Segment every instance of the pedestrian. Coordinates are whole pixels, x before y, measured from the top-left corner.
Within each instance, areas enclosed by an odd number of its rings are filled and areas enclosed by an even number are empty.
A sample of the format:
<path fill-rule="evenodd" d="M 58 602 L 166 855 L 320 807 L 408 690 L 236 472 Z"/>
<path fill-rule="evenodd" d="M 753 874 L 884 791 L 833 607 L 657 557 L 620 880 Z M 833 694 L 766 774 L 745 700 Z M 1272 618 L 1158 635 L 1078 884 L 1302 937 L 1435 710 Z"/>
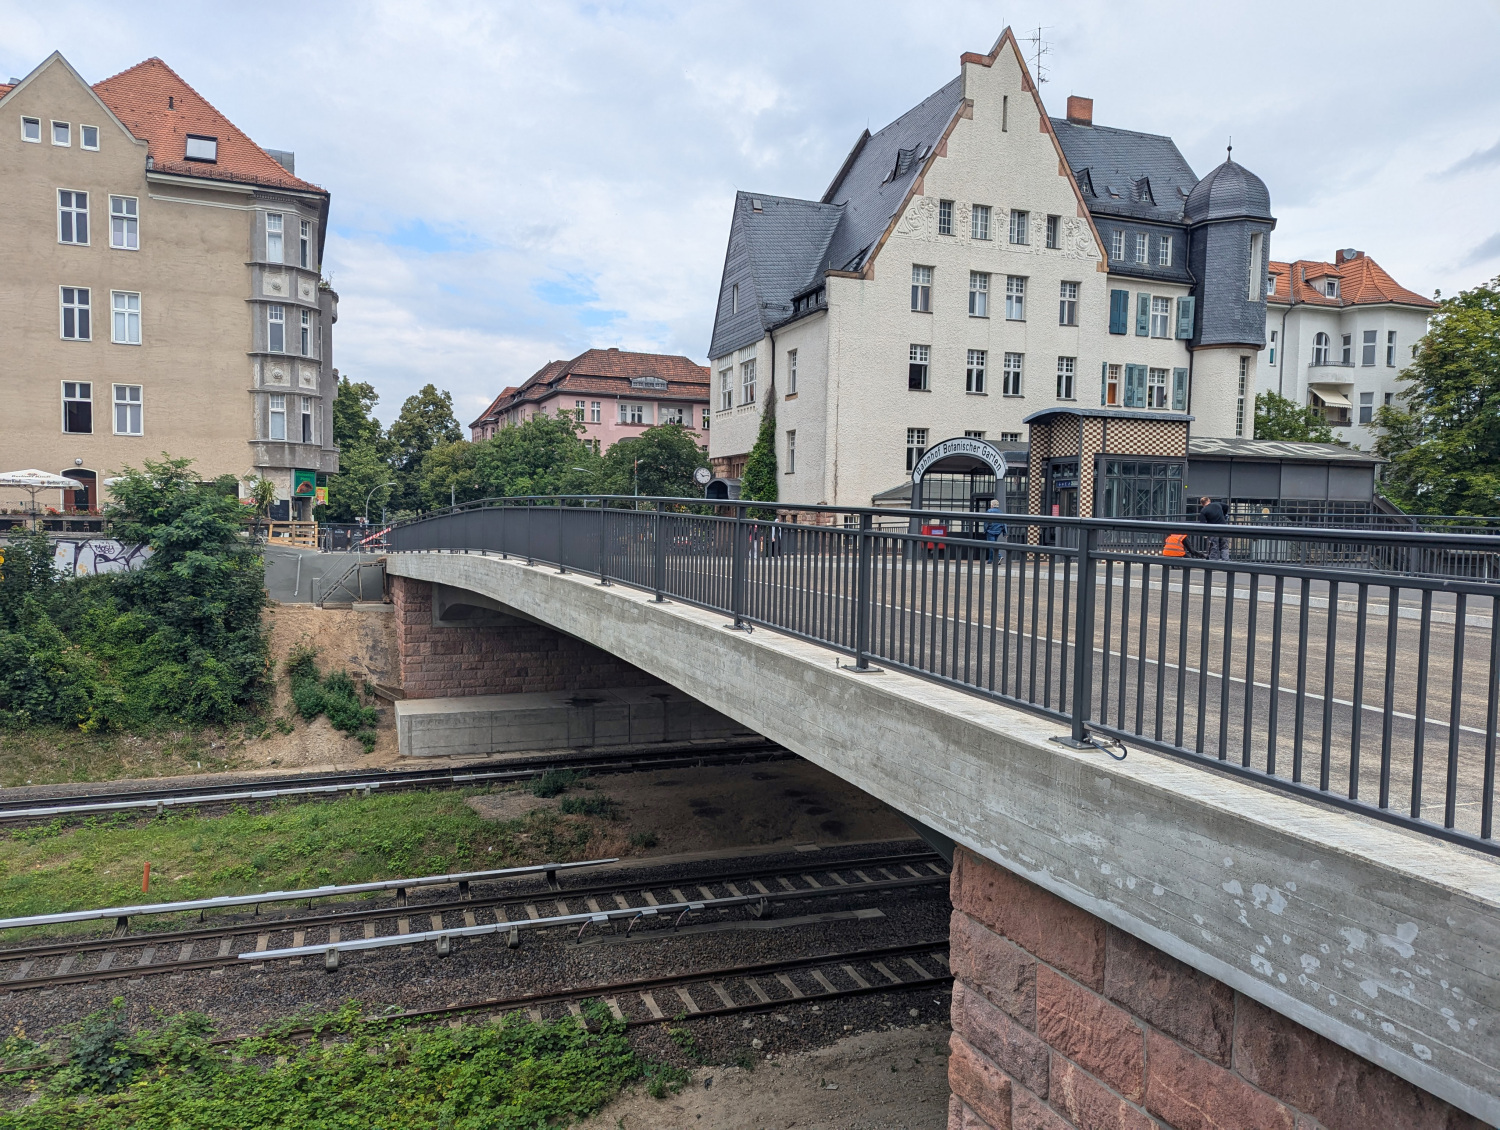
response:
<path fill-rule="evenodd" d="M 1209 496 L 1201 496 L 1200 522 L 1216 525 L 1222 525 L 1228 521 L 1224 506 Z M 1211 560 L 1228 560 L 1228 540 L 1222 536 L 1211 536 L 1207 539 L 1207 557 Z"/>
<path fill-rule="evenodd" d="M 992 543 L 1000 542 L 1007 539 L 1008 531 L 1006 524 L 1000 517 L 1004 514 L 997 499 L 992 501 L 987 510 L 987 520 L 984 527 L 986 541 Z M 987 559 L 993 559 L 995 549 L 991 548 L 987 553 Z"/>

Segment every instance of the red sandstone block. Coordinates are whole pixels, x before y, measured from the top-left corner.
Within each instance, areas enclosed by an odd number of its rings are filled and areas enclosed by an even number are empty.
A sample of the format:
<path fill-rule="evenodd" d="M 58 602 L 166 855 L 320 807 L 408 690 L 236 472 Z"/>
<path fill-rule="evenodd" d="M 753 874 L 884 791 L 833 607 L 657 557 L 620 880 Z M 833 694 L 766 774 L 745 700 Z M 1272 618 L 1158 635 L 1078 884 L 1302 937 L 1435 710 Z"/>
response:
<path fill-rule="evenodd" d="M 1104 922 L 999 866 L 961 848 L 956 851 L 951 882 L 952 904 L 994 931 L 1004 935 L 1045 962 L 1052 964 L 1096 990 L 1102 990 L 1106 948 Z"/>
<path fill-rule="evenodd" d="M 1052 1047 L 1104 1081 L 1131 1101 L 1140 1101 L 1145 1081 L 1145 1052 L 1144 1033 L 1132 1016 L 1095 994 L 1058 974 L 1055 970 L 1044 965 L 1037 968 L 1037 1035 Z"/>
<path fill-rule="evenodd" d="M 1222 1065 L 1229 1065 L 1234 1019 L 1234 992 L 1229 986 L 1182 963 L 1150 945 L 1112 926 L 1108 927 L 1104 994 L 1153 1026 L 1173 1036 Z"/>
<path fill-rule="evenodd" d="M 1177 1130 L 1295 1130 L 1295 1113 L 1267 1094 L 1249 1085 L 1239 1076 L 1153 1031 L 1148 1038 L 1150 1067 L 1145 1103 L 1147 1109 L 1172 1125 Z"/>
<path fill-rule="evenodd" d="M 991 1002 L 1008 1013 L 1028 1029 L 1035 1029 L 1035 981 L 1036 961 L 1031 955 L 960 911 L 955 909 L 950 920 L 950 967 L 956 979 L 977 989 Z"/>
<path fill-rule="evenodd" d="M 1058 1055 L 1054 1055 L 1049 1074 L 1050 1080 L 1048 1096 L 1051 1106 L 1069 1120 L 1085 1130 L 1156 1130 L 1156 1125 L 1148 1115 L 1107 1088 L 1075 1064 Z"/>
<path fill-rule="evenodd" d="M 1072 1130 L 1071 1124 L 1045 1104 L 1042 1100 L 1023 1087 L 1012 1085 L 1012 1130 Z"/>
<path fill-rule="evenodd" d="M 1478 1130 L 1486 1124 L 1302 1026 L 1244 996 L 1238 996 L 1233 1068 L 1250 1082 L 1320 1121 L 1330 1130 L 1364 1130 L 1388 1126 L 1411 1130 Z"/>
<path fill-rule="evenodd" d="M 986 1123 L 994 1130 L 1010 1130 L 1010 1080 L 991 1062 L 967 1043 L 959 1033 L 955 1032 L 950 1036 L 949 1077 L 951 1090 Z"/>
<path fill-rule="evenodd" d="M 1047 1045 L 976 991 L 961 981 L 955 981 L 952 1000 L 952 1022 L 954 1030 L 960 1032 L 970 1045 L 982 1052 L 1015 1081 L 1036 1092 L 1046 1094 L 1049 1051 Z"/>
<path fill-rule="evenodd" d="M 956 1095 L 950 1095 L 948 1126 L 949 1130 L 994 1130 Z"/>

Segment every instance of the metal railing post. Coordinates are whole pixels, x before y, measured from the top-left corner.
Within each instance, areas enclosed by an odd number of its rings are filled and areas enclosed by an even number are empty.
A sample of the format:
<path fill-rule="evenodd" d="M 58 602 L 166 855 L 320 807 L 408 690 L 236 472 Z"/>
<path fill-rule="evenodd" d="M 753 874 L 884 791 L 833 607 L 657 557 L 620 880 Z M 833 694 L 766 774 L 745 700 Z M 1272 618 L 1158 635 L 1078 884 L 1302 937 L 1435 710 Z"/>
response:
<path fill-rule="evenodd" d="M 526 518 L 525 526 L 526 540 L 526 565 L 531 566 L 535 564 L 532 551 L 532 533 L 534 505 L 529 501 L 525 510 Z"/>
<path fill-rule="evenodd" d="M 736 504 L 732 528 L 731 583 L 731 610 L 733 617 L 732 630 L 746 630 L 747 626 L 743 620 L 749 534 L 753 527 L 744 521 L 746 506 Z"/>
<path fill-rule="evenodd" d="M 1071 730 L 1068 738 L 1056 740 L 1076 748 L 1093 748 L 1087 727 L 1092 700 L 1093 647 L 1095 631 L 1096 563 L 1094 556 L 1099 546 L 1099 531 L 1092 526 L 1083 530 L 1079 545 L 1077 577 L 1078 588 L 1075 610 L 1072 701 L 1070 705 Z"/>
<path fill-rule="evenodd" d="M 652 517 L 652 530 L 654 554 L 654 603 L 665 603 L 664 591 L 666 580 L 666 543 L 663 528 L 661 504 L 657 503 L 657 508 Z"/>
<path fill-rule="evenodd" d="M 871 589 L 872 557 L 872 515 L 865 513 L 861 515 L 857 537 L 858 565 L 855 612 L 856 616 L 856 661 L 854 669 L 860 672 L 871 671 L 868 654 L 872 611 Z"/>
<path fill-rule="evenodd" d="M 598 559 L 600 580 L 596 584 L 603 586 L 611 586 L 606 566 L 607 561 L 606 540 L 606 508 L 605 500 L 602 496 L 599 501 L 601 519 L 600 523 Z"/>

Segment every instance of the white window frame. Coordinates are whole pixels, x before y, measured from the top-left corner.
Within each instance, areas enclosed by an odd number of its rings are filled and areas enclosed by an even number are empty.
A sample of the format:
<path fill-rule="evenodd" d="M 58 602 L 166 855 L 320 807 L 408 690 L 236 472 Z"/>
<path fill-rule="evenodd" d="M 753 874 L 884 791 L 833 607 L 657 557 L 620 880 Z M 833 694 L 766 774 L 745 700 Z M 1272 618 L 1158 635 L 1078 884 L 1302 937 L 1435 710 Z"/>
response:
<path fill-rule="evenodd" d="M 69 246 L 90 246 L 92 232 L 90 198 L 90 193 L 86 191 L 58 188 L 57 193 L 57 243 Z M 75 238 L 63 239 L 63 217 L 65 213 L 72 217 L 72 233 Z M 83 225 L 85 238 L 77 240 L 79 215 L 83 217 Z M 69 194 L 70 203 L 66 206 L 61 202 L 64 191 Z M 77 202 L 80 195 L 83 199 L 83 207 L 79 209 Z"/>
<path fill-rule="evenodd" d="M 313 398 L 305 395 L 299 398 L 300 418 L 299 441 L 306 444 L 317 443 L 317 429 L 314 409 Z"/>
<path fill-rule="evenodd" d="M 133 436 L 138 437 L 144 435 L 143 418 L 143 385 L 115 384 L 112 387 L 112 414 L 113 434 L 123 436 Z M 125 423 L 125 429 L 120 426 L 122 417 Z"/>
<path fill-rule="evenodd" d="M 62 399 L 61 403 L 62 413 L 60 422 L 61 434 L 76 435 L 93 434 L 93 414 L 92 381 L 61 381 Z M 71 403 L 87 403 L 89 407 L 89 428 L 85 430 L 70 430 L 67 426 L 67 406 Z M 69 395 L 70 385 L 74 391 L 74 395 Z M 80 388 L 87 392 L 79 393 Z"/>
<path fill-rule="evenodd" d="M 983 430 L 975 430 L 965 429 L 963 434 L 964 438 L 970 439 L 983 440 L 986 434 Z"/>
<path fill-rule="evenodd" d="M 51 120 L 51 131 L 50 135 L 52 146 L 71 148 L 72 140 L 71 123 Z M 62 141 L 57 140 L 59 126 L 62 127 L 64 137 Z"/>
<path fill-rule="evenodd" d="M 1149 336 L 1153 338 L 1170 338 L 1171 307 L 1172 303 L 1170 297 L 1152 296 L 1149 319 Z"/>
<path fill-rule="evenodd" d="M 285 354 L 285 307 L 279 304 L 273 304 L 267 307 L 267 352 Z M 275 346 L 276 331 L 280 332 L 280 347 Z"/>
<path fill-rule="evenodd" d="M 300 313 L 300 338 L 299 343 L 301 356 L 308 357 L 312 356 L 312 318 L 310 310 L 302 309 Z"/>
<path fill-rule="evenodd" d="M 1121 393 L 1123 381 L 1123 365 L 1116 363 L 1107 363 L 1105 370 L 1104 406 L 1119 406 L 1121 402 Z"/>
<path fill-rule="evenodd" d="M 1262 272 L 1266 269 L 1263 261 L 1264 233 L 1251 233 L 1249 248 L 1249 256 L 1247 288 L 1247 300 L 1253 302 L 1264 299 L 1264 285 L 1262 281 Z"/>
<path fill-rule="evenodd" d="M 284 264 L 285 245 L 284 238 L 284 214 L 266 212 L 265 217 L 265 251 L 266 263 Z M 272 252 L 274 236 L 275 253 Z"/>
<path fill-rule="evenodd" d="M 1361 367 L 1374 367 L 1377 363 L 1376 359 L 1378 355 L 1378 330 L 1362 330 L 1360 348 L 1361 348 L 1360 363 Z"/>
<path fill-rule="evenodd" d="M 141 296 L 139 292 L 111 291 L 111 343 L 118 344 L 139 346 L 141 342 Z"/>
<path fill-rule="evenodd" d="M 1060 282 L 1059 295 L 1059 325 L 1066 326 L 1077 326 L 1077 311 L 1079 288 L 1078 282 L 1064 280 Z"/>
<path fill-rule="evenodd" d="M 287 425 L 286 394 L 274 393 L 269 396 L 268 409 L 268 439 L 272 441 L 285 442 L 287 435 Z"/>
<path fill-rule="evenodd" d="M 1022 433 L 1016 432 L 1006 432 L 1002 431 L 1000 434 L 1000 441 L 1002 444 L 1007 443 L 1020 444 L 1022 437 Z"/>
<path fill-rule="evenodd" d="M 310 270 L 311 256 L 310 252 L 311 232 L 311 222 L 305 219 L 299 221 L 299 267 Z"/>
<path fill-rule="evenodd" d="M 59 320 L 59 335 L 62 340 L 87 342 L 92 340 L 92 313 L 91 288 L 83 287 L 61 286 L 59 290 L 60 307 Z M 67 313 L 71 309 L 74 314 L 74 333 L 70 335 L 66 332 L 67 324 Z M 72 292 L 75 299 L 71 302 L 67 302 L 67 292 Z M 86 320 L 86 332 L 81 333 L 77 332 Z M 84 297 L 81 304 L 76 297 L 80 294 Z M 78 317 L 81 310 L 85 318 Z"/>
<path fill-rule="evenodd" d="M 1150 366 L 1147 371 L 1146 408 L 1156 410 L 1165 410 L 1169 402 L 1170 369 Z"/>
<path fill-rule="evenodd" d="M 911 298 L 911 312 L 931 313 L 931 301 L 932 281 L 934 272 L 932 266 L 912 264 Z"/>
<path fill-rule="evenodd" d="M 1025 304 L 1026 276 L 1007 276 L 1006 287 L 1006 301 L 1005 316 L 1007 321 L 1025 321 Z"/>
<path fill-rule="evenodd" d="M 991 273 L 986 272 L 970 271 L 969 280 L 968 312 L 970 317 L 983 318 L 989 318 L 988 305 Z"/>
<path fill-rule="evenodd" d="M 991 239 L 991 206 L 974 204 L 971 207 L 971 239 L 987 241 Z"/>
<path fill-rule="evenodd" d="M 665 405 L 658 405 L 657 411 L 658 423 L 664 425 L 675 424 L 686 427 L 689 423 L 686 409 L 680 405 L 669 406 Z"/>
<path fill-rule="evenodd" d="M 1125 255 L 1125 232 L 1120 229 L 1114 229 L 1111 234 L 1111 249 L 1110 258 L 1115 261 L 1123 262 Z"/>
<path fill-rule="evenodd" d="M 1059 356 L 1057 367 L 1057 399 L 1062 400 L 1076 400 L 1076 357 L 1068 356 Z"/>
<path fill-rule="evenodd" d="M 931 348 L 929 344 L 910 343 L 908 355 L 908 391 L 926 391 L 930 389 L 930 363 Z M 921 366 L 921 371 L 920 383 L 915 386 L 912 382 L 912 371 L 915 366 Z"/>
<path fill-rule="evenodd" d="M 938 214 L 938 234 L 950 236 L 954 234 L 953 226 L 954 200 L 940 200 Z"/>
<path fill-rule="evenodd" d="M 590 407 L 590 422 L 595 424 L 602 423 L 602 403 L 599 401 L 592 401 Z"/>
<path fill-rule="evenodd" d="M 1009 242 L 1013 245 L 1029 245 L 1029 211 L 1025 210 L 1011 209 L 1009 216 Z"/>
<path fill-rule="evenodd" d="M 1277 290 L 1277 275 L 1268 272 L 1266 278 L 1266 284 L 1265 295 L 1270 296 L 1275 295 Z"/>
<path fill-rule="evenodd" d="M 741 404 L 753 404 L 756 400 L 757 365 L 757 358 L 753 358 L 740 362 L 740 382 Z"/>
<path fill-rule="evenodd" d="M 139 251 L 139 198 L 131 196 L 110 195 L 108 198 L 110 211 L 110 248 L 117 249 Z"/>
<path fill-rule="evenodd" d="M 1278 331 L 1272 329 L 1269 333 L 1268 354 L 1268 365 L 1274 366 L 1276 362 L 1276 354 L 1278 343 Z"/>
<path fill-rule="evenodd" d="M 1237 381 L 1237 393 L 1235 427 L 1235 435 L 1243 438 L 1245 427 L 1245 413 L 1249 358 L 1242 355 L 1239 359 L 1239 369 Z"/>
<path fill-rule="evenodd" d="M 1353 334 L 1350 332 L 1341 334 L 1341 343 L 1340 364 L 1346 366 L 1353 366 Z"/>
<path fill-rule="evenodd" d="M 1024 353 L 1008 351 L 1004 353 L 1002 371 L 1002 395 L 1009 397 L 1020 397 L 1024 395 Z"/>
<path fill-rule="evenodd" d="M 1340 297 L 1340 285 L 1337 279 L 1330 278 L 1325 280 L 1324 290 L 1325 297 L 1335 298 L 1336 299 Z"/>
<path fill-rule="evenodd" d="M 40 144 L 42 140 L 41 129 L 42 119 L 23 115 L 21 119 L 21 140 L 26 143 Z M 27 137 L 27 123 L 33 124 L 36 128 L 36 137 Z"/>
<path fill-rule="evenodd" d="M 796 474 L 796 429 L 786 431 L 786 474 Z"/>
<path fill-rule="evenodd" d="M 86 124 L 79 124 L 79 145 L 82 150 L 97 152 L 100 148 L 100 140 L 99 127 Z M 93 131 L 93 144 L 88 144 L 88 131 Z"/>
<path fill-rule="evenodd" d="M 798 390 L 797 386 L 798 374 L 798 350 L 794 348 L 787 351 L 788 387 L 788 395 L 796 395 Z"/>
<path fill-rule="evenodd" d="M 1172 235 L 1163 235 L 1158 237 L 1158 245 L 1157 266 L 1172 266 L 1173 239 Z"/>
<path fill-rule="evenodd" d="M 629 424 L 642 425 L 648 423 L 646 405 L 642 402 L 634 402 L 620 401 L 618 423 L 623 424 Z"/>
<path fill-rule="evenodd" d="M 928 443 L 928 429 L 924 427 L 907 427 L 906 432 L 906 468 L 909 473 L 921 459 L 925 453 Z"/>
<path fill-rule="evenodd" d="M 1045 224 L 1045 246 L 1049 249 L 1060 249 L 1061 224 L 1061 217 L 1053 214 L 1047 214 Z"/>
<path fill-rule="evenodd" d="M 581 423 L 585 420 L 586 403 L 584 400 L 575 400 L 574 416 L 577 421 Z"/>
<path fill-rule="evenodd" d="M 979 395 L 987 395 L 987 351 L 980 349 L 968 349 L 966 359 L 965 386 L 966 394 Z"/>
<path fill-rule="evenodd" d="M 1134 260 L 1137 264 L 1145 264 L 1148 260 L 1148 237 L 1146 232 L 1135 232 L 1135 237 Z"/>
<path fill-rule="evenodd" d="M 730 411 L 734 405 L 734 371 L 732 365 L 720 370 L 720 411 Z"/>
<path fill-rule="evenodd" d="M 1395 354 L 1397 338 L 1397 331 L 1392 330 L 1387 331 L 1386 354 L 1386 367 L 1395 367 Z"/>

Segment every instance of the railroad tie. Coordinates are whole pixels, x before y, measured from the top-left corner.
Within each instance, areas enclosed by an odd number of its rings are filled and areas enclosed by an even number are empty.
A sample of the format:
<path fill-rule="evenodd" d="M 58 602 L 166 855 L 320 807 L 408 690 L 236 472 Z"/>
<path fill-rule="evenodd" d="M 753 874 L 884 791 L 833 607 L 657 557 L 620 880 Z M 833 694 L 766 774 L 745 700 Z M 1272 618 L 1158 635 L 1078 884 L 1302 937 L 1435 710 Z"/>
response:
<path fill-rule="evenodd" d="M 934 976 L 930 972 L 910 957 L 903 958 L 905 964 L 916 972 L 921 978 L 928 979 Z"/>
<path fill-rule="evenodd" d="M 433 913 L 429 917 L 431 931 L 441 931 L 443 928 L 443 918 L 441 914 L 437 913 Z"/>
<path fill-rule="evenodd" d="M 157 947 L 153 946 L 147 946 L 143 950 L 137 960 L 136 965 L 141 966 L 150 965 L 154 959 Z"/>
<path fill-rule="evenodd" d="M 69 973 L 73 967 L 76 960 L 76 954 L 67 954 L 60 962 L 54 975 L 60 977 Z"/>
<path fill-rule="evenodd" d="M 743 979 L 743 983 L 747 985 L 760 1003 L 770 1003 L 770 998 L 761 987 L 756 978 L 747 977 Z"/>
<path fill-rule="evenodd" d="M 24 979 L 34 964 L 34 960 L 29 959 L 22 962 L 16 970 L 11 975 L 7 980 L 18 981 Z"/>
<path fill-rule="evenodd" d="M 933 953 L 928 955 L 942 970 L 952 970 L 946 955 L 939 953 Z"/>
<path fill-rule="evenodd" d="M 929 862 L 926 865 L 929 870 L 935 875 L 941 876 L 947 874 L 941 867 L 934 863 Z"/>
<path fill-rule="evenodd" d="M 804 873 L 800 876 L 814 889 L 823 889 L 823 884 L 819 883 L 813 875 Z"/>
<path fill-rule="evenodd" d="M 805 995 L 786 974 L 780 973 L 776 974 L 777 979 L 789 992 L 793 998 L 799 999 L 804 997 Z"/>
<path fill-rule="evenodd" d="M 867 884 L 874 882 L 863 870 L 857 870 L 857 869 L 852 872 L 862 883 Z"/>
<path fill-rule="evenodd" d="M 329 927 L 327 942 L 331 945 L 339 943 L 341 939 L 341 927 L 336 924 Z"/>
<path fill-rule="evenodd" d="M 877 870 L 888 880 L 895 881 L 898 877 L 892 873 L 889 869 L 882 867 Z"/>
<path fill-rule="evenodd" d="M 646 903 L 651 906 L 658 906 L 658 901 L 650 890 L 643 891 L 643 897 Z"/>
<path fill-rule="evenodd" d="M 725 886 L 732 896 L 737 897 L 744 897 L 738 887 L 733 883 L 726 883 Z"/>
<path fill-rule="evenodd" d="M 225 958 L 230 954 L 234 939 L 233 936 L 225 936 L 220 939 L 220 943 L 216 955 L 219 958 Z"/>
<path fill-rule="evenodd" d="M 671 888 L 670 892 L 675 903 L 685 903 L 690 901 L 680 888 Z"/>
<path fill-rule="evenodd" d="M 778 876 L 778 881 L 782 888 L 787 891 L 795 891 L 797 888 L 784 876 Z"/>
<path fill-rule="evenodd" d="M 624 1021 L 626 1018 L 622 1012 L 615 997 L 605 998 L 605 1003 L 614 1019 Z"/>
<path fill-rule="evenodd" d="M 870 962 L 872 968 L 884 976 L 893 984 L 903 984 L 902 979 L 893 974 L 887 966 L 880 962 Z"/>
<path fill-rule="evenodd" d="M 539 920 L 541 916 L 534 904 L 526 904 L 525 909 L 528 916 L 531 920 Z"/>
<path fill-rule="evenodd" d="M 111 950 L 103 954 L 96 969 L 99 972 L 105 971 L 111 967 L 118 952 Z"/>
<path fill-rule="evenodd" d="M 651 992 L 642 992 L 640 995 L 643 1002 L 651 1013 L 654 1019 L 662 1019 L 664 1014 Z"/>
<path fill-rule="evenodd" d="M 466 927 L 474 927 L 477 923 L 475 913 L 471 910 L 463 910 L 463 919 Z"/>
<path fill-rule="evenodd" d="M 372 939 L 376 937 L 376 924 L 373 922 L 366 922 L 363 926 L 363 934 L 365 939 Z"/>
<path fill-rule="evenodd" d="M 700 1013 L 701 1009 L 691 995 L 686 987 L 677 987 L 676 993 L 690 1013 Z"/>
<path fill-rule="evenodd" d="M 565 916 L 571 914 L 572 912 L 565 901 L 561 899 L 556 899 L 555 904 L 557 909 L 560 914 Z"/>
<path fill-rule="evenodd" d="M 751 885 L 755 888 L 756 892 L 762 895 L 766 895 L 771 894 L 769 890 L 760 880 L 756 879 L 757 880 L 751 880 Z"/>
<path fill-rule="evenodd" d="M 808 975 L 817 981 L 829 994 L 837 994 L 838 991 L 820 970 L 811 970 Z"/>
<path fill-rule="evenodd" d="M 727 991 L 723 983 L 718 981 L 714 981 L 709 984 L 726 1008 L 733 1008 L 737 1007 L 735 1002 Z"/>
<path fill-rule="evenodd" d="M 864 989 L 870 988 L 869 984 L 857 971 L 851 964 L 844 964 L 840 967 L 846 974 L 859 988 Z"/>
<path fill-rule="evenodd" d="M 903 869 L 909 873 L 913 878 L 922 878 L 921 874 L 914 868 L 908 864 L 903 866 Z"/>
<path fill-rule="evenodd" d="M 306 929 L 298 929 L 293 932 L 292 948 L 300 948 L 305 944 L 306 934 Z M 291 959 L 289 964 L 302 964 L 303 960 L 301 957 Z"/>
<path fill-rule="evenodd" d="M 712 891 L 707 887 L 701 885 L 697 888 L 702 898 L 706 900 L 712 900 L 716 898 Z"/>
<path fill-rule="evenodd" d="M 602 913 L 601 908 L 594 897 L 590 896 L 585 899 L 588 910 L 593 913 Z"/>
<path fill-rule="evenodd" d="M 631 903 L 622 895 L 616 892 L 613 897 L 616 904 L 617 908 L 624 910 L 632 909 Z"/>
<path fill-rule="evenodd" d="M 185 962 L 191 959 L 194 948 L 194 942 L 187 942 L 180 945 L 177 961 L 181 962 Z"/>
<path fill-rule="evenodd" d="M 535 1022 L 539 1023 L 544 1021 L 544 1016 L 540 1009 L 532 1008 L 527 1009 L 528 1016 Z"/>
<path fill-rule="evenodd" d="M 410 922 L 409 918 L 404 916 L 397 919 L 397 924 L 398 934 L 402 935 L 406 935 L 410 933 Z"/>
<path fill-rule="evenodd" d="M 826 873 L 834 882 L 840 886 L 848 886 L 847 882 L 836 872 L 831 871 Z"/>

